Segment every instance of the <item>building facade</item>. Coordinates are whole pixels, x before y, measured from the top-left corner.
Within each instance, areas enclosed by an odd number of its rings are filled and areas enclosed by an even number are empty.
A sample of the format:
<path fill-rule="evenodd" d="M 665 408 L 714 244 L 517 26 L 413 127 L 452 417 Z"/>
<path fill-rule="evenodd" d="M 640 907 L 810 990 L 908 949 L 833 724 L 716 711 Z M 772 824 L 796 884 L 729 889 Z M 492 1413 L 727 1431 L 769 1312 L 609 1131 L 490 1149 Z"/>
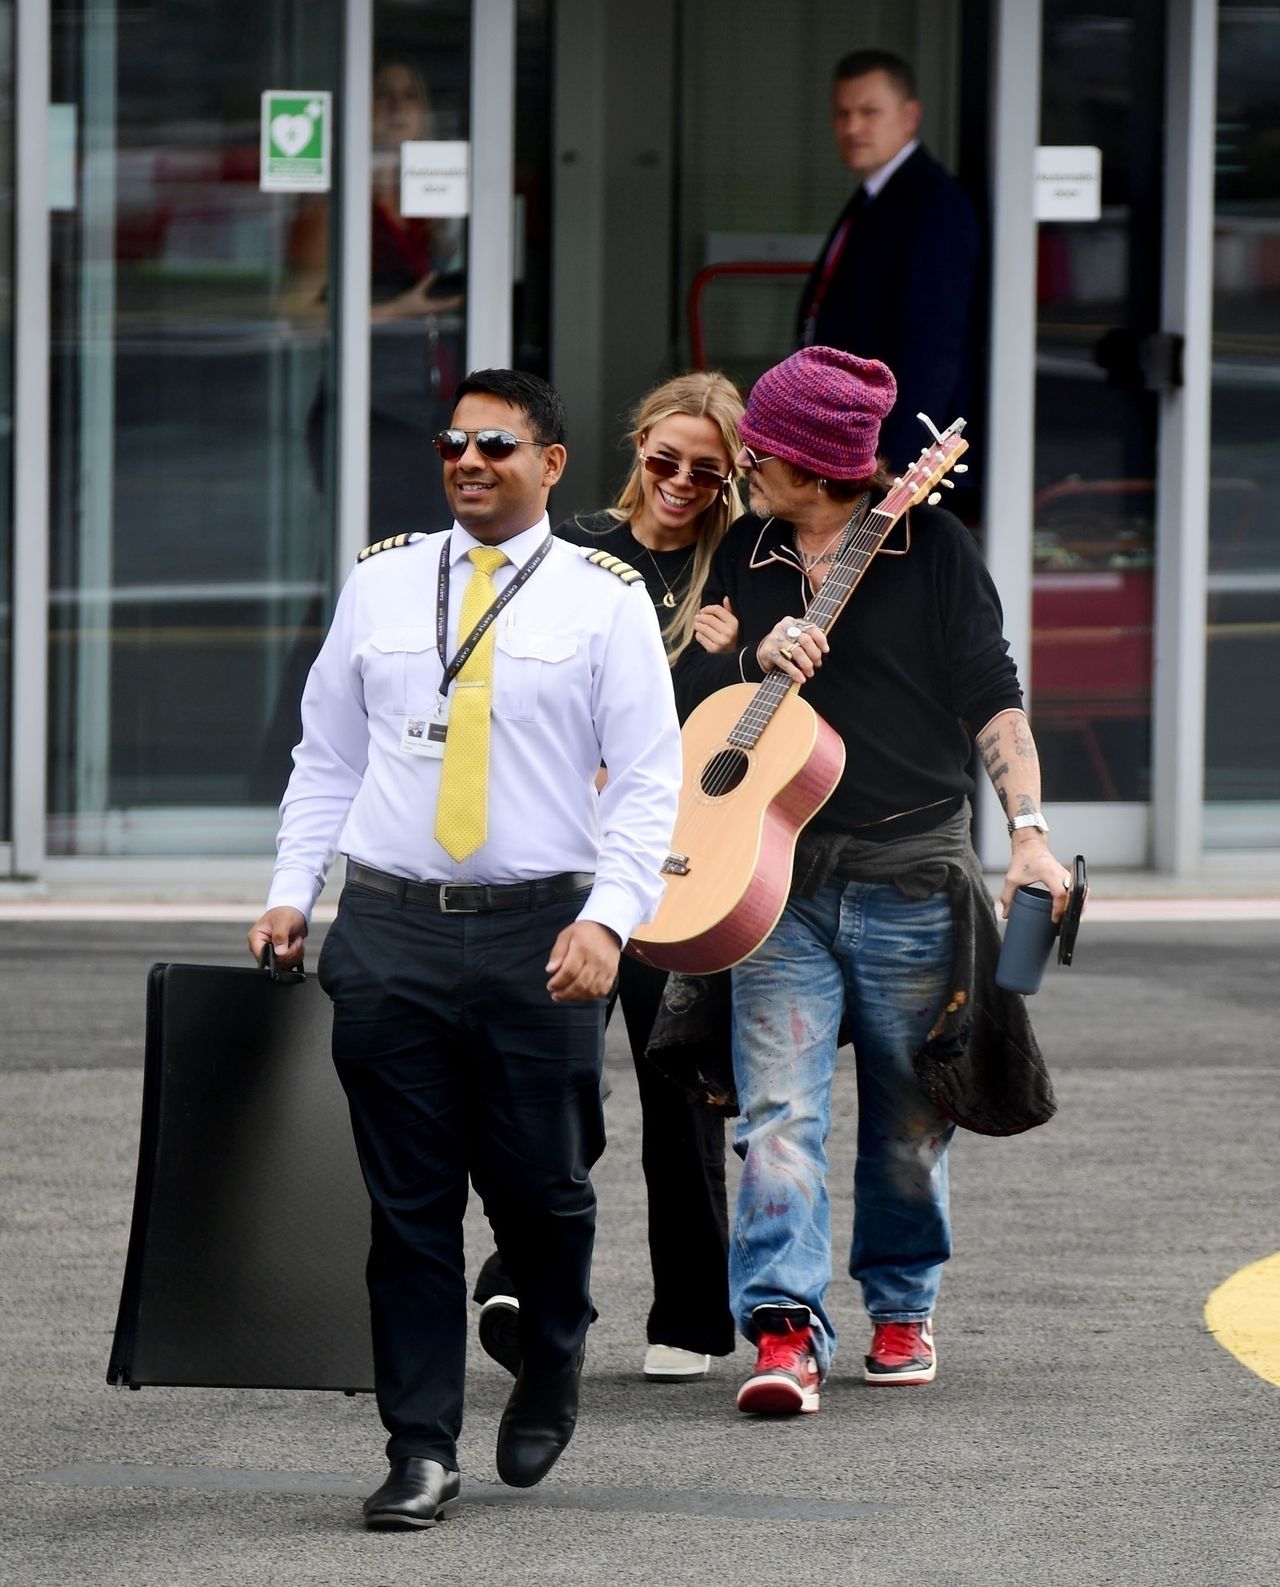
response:
<path fill-rule="evenodd" d="M 1265 501 L 1280 465 L 1280 8 L 1209 0 L 866 0 L 651 0 L 218 0 L 0 0 L 0 353 L 0 879 L 52 879 L 138 863 L 196 865 L 270 852 L 303 681 L 344 571 L 367 540 L 442 522 L 437 463 L 429 442 L 466 367 L 514 363 L 552 378 L 572 416 L 570 468 L 552 506 L 561 515 L 602 505 L 619 481 L 627 409 L 650 384 L 704 355 L 743 383 L 790 350 L 798 278 L 850 187 L 829 133 L 829 69 L 846 50 L 880 44 L 911 58 L 919 75 L 926 144 L 969 188 L 989 240 L 975 338 L 973 523 L 1005 600 L 1008 633 L 1027 682 L 1058 851 L 1179 874 L 1280 851 L 1280 717 L 1266 680 L 1280 664 L 1280 530 Z M 1083 217 L 1050 219 L 1036 176 L 1038 152 L 1098 151 Z M 1004 841 L 997 810 L 983 804 L 979 840 L 994 862 Z M 769 266 L 746 277 L 715 270 L 726 261 Z"/>

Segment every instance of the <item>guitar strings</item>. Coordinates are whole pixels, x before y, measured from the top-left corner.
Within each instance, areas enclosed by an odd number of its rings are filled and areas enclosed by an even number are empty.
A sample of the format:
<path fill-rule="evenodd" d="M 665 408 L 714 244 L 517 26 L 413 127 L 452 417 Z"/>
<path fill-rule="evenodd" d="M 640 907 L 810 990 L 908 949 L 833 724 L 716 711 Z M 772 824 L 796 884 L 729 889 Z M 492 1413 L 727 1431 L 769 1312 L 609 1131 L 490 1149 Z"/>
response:
<path fill-rule="evenodd" d="M 841 611 L 873 557 L 911 501 L 898 510 L 889 509 L 894 492 L 870 510 L 860 523 L 847 526 L 848 540 L 841 545 L 826 580 L 808 604 L 801 622 L 826 630 Z M 725 756 L 725 761 L 708 783 L 699 785 L 711 801 L 723 795 L 733 784 L 738 758 L 727 752 L 737 750 L 741 756 L 754 748 L 788 693 L 799 685 L 784 673 L 775 672 L 765 679 L 719 749 L 713 753 L 706 766 Z M 928 448 L 911 472 L 927 459 L 935 465 L 947 462 L 942 451 L 933 457 Z M 714 814 L 710 806 L 706 812 L 696 811 L 685 824 L 686 837 L 696 829 L 698 814 Z M 913 497 L 917 487 L 911 484 L 909 474 L 894 490 L 909 488 Z M 734 735 L 741 731 L 751 739 L 747 744 L 734 743 Z M 885 527 L 872 529 L 871 518 L 889 519 Z M 774 682 L 779 678 L 785 679 L 785 687 Z M 853 574 L 845 587 L 845 573 Z"/>
<path fill-rule="evenodd" d="M 805 625 L 826 629 L 838 614 L 893 524 L 874 530 L 865 520 L 852 531 L 849 541 L 841 547 L 821 588 L 812 597 L 802 618 Z M 756 744 L 787 694 L 799 685 L 786 674 L 779 671 L 764 680 L 726 739 L 709 759 L 708 765 L 727 754 L 726 760 L 709 782 L 699 784 L 710 799 L 720 797 L 733 785 L 738 759 L 727 752 L 735 750 L 744 755 Z M 734 735 L 744 729 L 752 741 L 745 745 L 734 742 Z M 867 515 L 887 516 L 880 506 Z M 686 824 L 686 833 L 693 827 L 691 821 Z"/>

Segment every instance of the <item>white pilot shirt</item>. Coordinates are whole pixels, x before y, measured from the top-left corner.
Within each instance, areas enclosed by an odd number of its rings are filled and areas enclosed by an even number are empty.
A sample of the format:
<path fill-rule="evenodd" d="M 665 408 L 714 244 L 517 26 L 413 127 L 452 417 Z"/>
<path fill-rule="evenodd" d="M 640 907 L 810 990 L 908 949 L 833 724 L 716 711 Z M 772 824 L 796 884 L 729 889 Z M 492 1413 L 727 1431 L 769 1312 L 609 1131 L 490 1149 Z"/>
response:
<path fill-rule="evenodd" d="M 435 635 L 441 546 L 451 544 L 446 654 L 452 661 L 464 588 L 473 568 L 466 553 L 480 544 L 456 522 L 451 529 L 368 557 L 349 576 L 301 700 L 303 732 L 284 799 L 268 908 L 289 904 L 309 917 L 336 854 L 415 880 L 499 884 L 592 870 L 597 878 L 578 918 L 604 923 L 625 942 L 637 925 L 651 917 L 664 890 L 658 869 L 668 852 L 681 778 L 681 747 L 670 673 L 654 608 L 642 583 L 628 585 L 560 539 L 495 621 L 487 840 L 463 862 L 453 861 L 433 837 L 442 760 L 404 751 L 406 719 L 434 717 L 442 671 Z M 502 544 L 509 561 L 493 577 L 499 594 L 550 533 L 546 514 L 539 523 Z M 602 762 L 610 772 L 598 795 L 594 780 Z"/>

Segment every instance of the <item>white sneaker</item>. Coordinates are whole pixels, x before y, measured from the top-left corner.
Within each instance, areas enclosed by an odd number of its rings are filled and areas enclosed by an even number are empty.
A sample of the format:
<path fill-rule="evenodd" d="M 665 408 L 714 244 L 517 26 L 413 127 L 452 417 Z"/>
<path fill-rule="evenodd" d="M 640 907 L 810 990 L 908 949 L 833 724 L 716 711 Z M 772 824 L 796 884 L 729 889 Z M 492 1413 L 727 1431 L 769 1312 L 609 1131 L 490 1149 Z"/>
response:
<path fill-rule="evenodd" d="M 644 1359 L 643 1374 L 646 1379 L 656 1381 L 680 1381 L 707 1376 L 710 1366 L 710 1355 L 660 1344 L 653 1344 L 648 1347 Z"/>

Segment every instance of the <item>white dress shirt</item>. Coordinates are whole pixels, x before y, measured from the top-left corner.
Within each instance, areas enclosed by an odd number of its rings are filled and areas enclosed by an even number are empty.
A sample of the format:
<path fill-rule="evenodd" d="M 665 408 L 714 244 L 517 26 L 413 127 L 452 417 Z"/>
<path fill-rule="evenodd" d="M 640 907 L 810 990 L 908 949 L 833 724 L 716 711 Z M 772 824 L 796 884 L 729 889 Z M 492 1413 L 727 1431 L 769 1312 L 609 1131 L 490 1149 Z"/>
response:
<path fill-rule="evenodd" d="M 302 701 L 303 734 L 285 795 L 268 907 L 291 905 L 308 917 L 336 854 L 415 880 L 499 884 L 594 870 L 597 880 L 578 918 L 601 922 L 626 941 L 635 926 L 650 918 L 664 891 L 658 870 L 668 852 L 681 778 L 681 745 L 669 669 L 655 611 L 642 583 L 628 585 L 559 539 L 495 621 L 487 841 L 472 855 L 457 863 L 433 836 L 442 761 L 403 750 L 407 719 L 434 717 L 442 674 L 435 632 L 441 547 L 449 543 L 450 569 L 446 655 L 453 659 L 463 591 L 473 568 L 466 553 L 480 544 L 456 522 L 452 529 L 372 556 L 356 566 L 341 593 L 329 633 L 308 678 Z M 500 546 L 510 561 L 492 576 L 500 594 L 550 533 L 547 516 Z M 610 772 L 599 795 L 594 779 L 602 762 Z"/>
<path fill-rule="evenodd" d="M 891 159 L 864 179 L 862 186 L 869 201 L 875 198 L 894 174 L 911 156 L 919 146 L 919 141 L 913 138 Z"/>

